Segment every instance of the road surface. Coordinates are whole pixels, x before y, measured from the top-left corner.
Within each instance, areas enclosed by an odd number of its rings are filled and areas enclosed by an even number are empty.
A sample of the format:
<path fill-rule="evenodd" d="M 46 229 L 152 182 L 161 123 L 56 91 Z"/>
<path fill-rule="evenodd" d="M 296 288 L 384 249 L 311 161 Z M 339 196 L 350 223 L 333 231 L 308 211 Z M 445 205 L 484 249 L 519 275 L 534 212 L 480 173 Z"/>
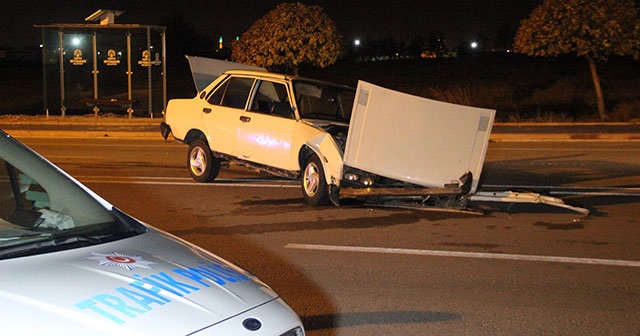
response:
<path fill-rule="evenodd" d="M 640 335 L 640 149 L 635 142 L 544 142 L 490 143 L 480 188 L 495 190 L 516 189 L 543 191 L 593 210 L 589 217 L 561 209 L 537 205 L 512 205 L 478 204 L 487 214 L 477 215 L 373 207 L 350 203 L 342 208 L 305 206 L 298 184 L 235 167 L 224 170 L 214 184 L 193 184 L 186 169 L 186 146 L 158 140 L 76 139 L 28 139 L 24 141 L 120 208 L 146 222 L 195 243 L 250 270 L 274 288 L 302 318 L 310 335 Z"/>

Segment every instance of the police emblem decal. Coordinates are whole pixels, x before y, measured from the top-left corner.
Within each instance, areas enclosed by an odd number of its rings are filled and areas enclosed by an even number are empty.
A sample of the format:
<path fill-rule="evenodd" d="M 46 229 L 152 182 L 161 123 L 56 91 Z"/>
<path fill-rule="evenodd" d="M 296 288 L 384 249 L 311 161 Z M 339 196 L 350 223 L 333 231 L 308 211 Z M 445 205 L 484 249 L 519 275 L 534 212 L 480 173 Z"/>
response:
<path fill-rule="evenodd" d="M 141 256 L 133 255 L 129 255 L 116 252 L 112 252 L 108 254 L 105 254 L 92 252 L 93 257 L 87 257 L 87 259 L 94 260 L 98 261 L 98 265 L 103 266 L 113 266 L 122 268 L 130 271 L 136 268 L 153 269 L 153 267 L 149 266 L 156 263 L 144 260 Z"/>

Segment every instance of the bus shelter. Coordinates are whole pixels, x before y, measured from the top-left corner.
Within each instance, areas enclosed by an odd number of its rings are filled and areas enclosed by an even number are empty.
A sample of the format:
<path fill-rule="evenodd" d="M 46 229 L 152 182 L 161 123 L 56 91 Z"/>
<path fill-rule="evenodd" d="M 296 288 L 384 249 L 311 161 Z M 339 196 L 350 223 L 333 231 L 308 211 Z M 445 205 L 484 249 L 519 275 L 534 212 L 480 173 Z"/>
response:
<path fill-rule="evenodd" d="M 165 109 L 167 100 L 166 83 L 166 64 L 165 27 L 148 25 L 103 23 L 97 24 L 64 24 L 36 25 L 42 32 L 43 87 L 44 109 L 47 115 L 52 111 L 59 110 L 62 117 L 68 114 L 80 114 L 92 111 L 97 118 L 100 112 L 128 113 L 130 119 L 134 115 L 147 116 L 162 115 Z"/>

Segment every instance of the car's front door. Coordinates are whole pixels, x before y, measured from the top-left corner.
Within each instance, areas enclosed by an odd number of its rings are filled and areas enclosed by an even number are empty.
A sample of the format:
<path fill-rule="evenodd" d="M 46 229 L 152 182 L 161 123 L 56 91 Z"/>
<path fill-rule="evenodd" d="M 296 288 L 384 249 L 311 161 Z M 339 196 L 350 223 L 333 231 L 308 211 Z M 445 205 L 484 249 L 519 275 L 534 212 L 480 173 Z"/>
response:
<path fill-rule="evenodd" d="M 290 171 L 298 169 L 297 154 L 299 146 L 292 143 L 295 128 L 297 123 L 294 117 L 286 84 L 281 82 L 263 80 L 258 82 L 252 98 L 248 108 L 241 116 L 242 125 L 239 130 L 238 140 L 241 148 L 245 150 L 242 154 L 244 159 L 257 163 Z"/>

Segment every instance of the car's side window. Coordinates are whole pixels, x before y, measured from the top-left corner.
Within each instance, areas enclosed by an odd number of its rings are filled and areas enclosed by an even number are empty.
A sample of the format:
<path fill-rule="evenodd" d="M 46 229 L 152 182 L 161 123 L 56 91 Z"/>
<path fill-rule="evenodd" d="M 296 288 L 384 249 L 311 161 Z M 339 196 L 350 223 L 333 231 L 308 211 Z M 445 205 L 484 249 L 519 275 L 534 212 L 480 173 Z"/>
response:
<path fill-rule="evenodd" d="M 287 117 L 291 117 L 292 111 L 288 96 L 288 92 L 285 84 L 266 81 L 261 81 L 252 102 L 250 109 L 250 111 L 268 114 L 272 114 Z"/>
<path fill-rule="evenodd" d="M 235 77 L 231 78 L 221 85 L 211 94 L 207 100 L 210 104 L 236 108 L 244 108 L 248 99 L 254 80 L 253 78 Z"/>
<path fill-rule="evenodd" d="M 229 81 L 226 81 L 226 82 L 221 85 L 220 85 L 207 97 L 207 101 L 209 104 L 216 105 L 220 105 L 223 96 L 226 91 Z"/>
<path fill-rule="evenodd" d="M 8 163 L 0 159 L 0 218 L 10 223 L 23 227 L 32 228 L 41 224 L 46 220 L 45 215 L 50 207 L 49 195 L 37 182 Z"/>

